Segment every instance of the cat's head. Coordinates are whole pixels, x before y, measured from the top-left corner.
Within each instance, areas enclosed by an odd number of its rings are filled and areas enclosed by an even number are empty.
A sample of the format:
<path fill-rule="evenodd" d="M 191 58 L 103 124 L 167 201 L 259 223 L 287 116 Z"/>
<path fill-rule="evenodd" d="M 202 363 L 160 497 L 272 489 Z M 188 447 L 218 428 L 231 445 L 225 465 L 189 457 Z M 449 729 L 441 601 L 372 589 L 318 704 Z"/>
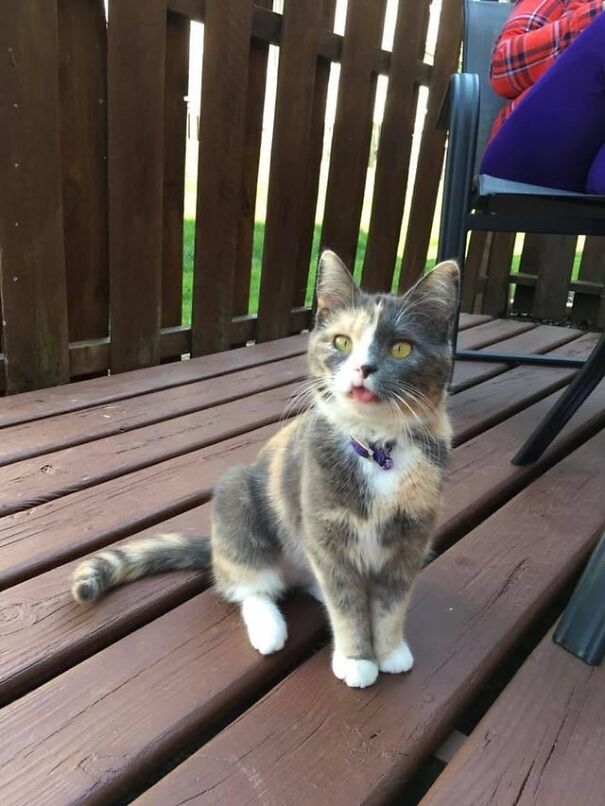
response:
<path fill-rule="evenodd" d="M 321 409 L 340 421 L 352 426 L 357 421 L 391 433 L 430 418 L 442 401 L 449 380 L 452 360 L 450 334 L 457 301 L 459 270 L 455 262 L 446 261 L 422 278 L 403 296 L 364 293 L 356 285 L 346 267 L 334 252 L 326 251 L 320 257 L 317 288 L 317 313 L 315 327 L 311 334 L 308 353 L 311 375 L 316 384 L 316 400 Z"/>

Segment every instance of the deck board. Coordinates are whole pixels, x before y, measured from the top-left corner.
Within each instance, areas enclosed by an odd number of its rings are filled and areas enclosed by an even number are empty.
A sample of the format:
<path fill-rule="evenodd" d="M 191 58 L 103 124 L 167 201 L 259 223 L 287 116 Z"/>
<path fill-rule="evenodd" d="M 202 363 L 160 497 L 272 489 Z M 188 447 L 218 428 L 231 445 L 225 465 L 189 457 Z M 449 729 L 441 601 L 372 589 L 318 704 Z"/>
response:
<path fill-rule="evenodd" d="M 287 602 L 290 637 L 286 651 L 263 659 L 248 647 L 237 612 L 208 589 L 209 575 L 191 571 L 145 579 L 112 593 L 97 606 L 81 608 L 69 599 L 68 577 L 82 554 L 131 537 L 172 530 L 207 535 L 214 482 L 229 465 L 251 460 L 278 425 L 284 407 L 305 374 L 305 334 L 280 341 L 0 401 L 0 500 L 0 761 L 5 802 L 106 802 L 112 798 L 171 804 L 190 797 L 201 803 L 309 803 L 318 793 L 336 803 L 383 803 L 396 796 L 404 780 L 435 750 L 491 674 L 577 573 L 604 523 L 605 382 L 593 394 L 538 463 L 522 469 L 508 460 L 575 374 L 568 369 L 462 362 L 456 368 L 450 405 L 456 445 L 438 531 L 439 558 L 422 572 L 410 614 L 410 629 L 418 666 L 404 678 L 381 677 L 377 685 L 364 692 L 348 690 L 330 675 L 325 619 L 316 604 L 301 595 Z M 597 338 L 571 329 L 469 316 L 462 318 L 461 346 L 492 351 L 550 352 L 586 358 Z M 451 775 L 462 760 L 468 744 L 452 759 Z"/>
<path fill-rule="evenodd" d="M 422 806 L 448 806 L 454 802 L 468 806 L 498 806 L 514 802 L 522 806 L 580 803 L 584 806 L 600 806 L 603 802 L 603 768 L 605 764 L 605 666 L 593 667 L 583 663 L 553 643 L 550 631 L 456 755 L 444 773 L 422 801 Z"/>
<path fill-rule="evenodd" d="M 250 367 L 263 365 L 285 358 L 303 354 L 306 348 L 307 338 L 303 335 L 298 335 L 265 344 L 252 346 L 185 361 L 138 370 L 118 375 L 102 377 L 0 399 L 0 428 L 7 426 L 109 403 L 138 395 L 218 377 Z"/>

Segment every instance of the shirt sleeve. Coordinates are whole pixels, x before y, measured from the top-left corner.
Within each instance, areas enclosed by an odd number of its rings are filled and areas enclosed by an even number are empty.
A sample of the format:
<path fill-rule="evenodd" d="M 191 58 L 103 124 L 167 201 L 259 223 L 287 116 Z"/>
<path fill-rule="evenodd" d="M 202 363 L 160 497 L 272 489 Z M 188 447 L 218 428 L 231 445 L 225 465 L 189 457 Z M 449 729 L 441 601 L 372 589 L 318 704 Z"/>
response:
<path fill-rule="evenodd" d="M 515 98 L 528 87 L 532 86 L 556 59 L 604 8 L 603 0 L 573 0 L 565 6 L 560 0 L 521 0 L 505 25 L 494 47 L 490 71 L 491 85 L 496 93 L 507 98 Z"/>

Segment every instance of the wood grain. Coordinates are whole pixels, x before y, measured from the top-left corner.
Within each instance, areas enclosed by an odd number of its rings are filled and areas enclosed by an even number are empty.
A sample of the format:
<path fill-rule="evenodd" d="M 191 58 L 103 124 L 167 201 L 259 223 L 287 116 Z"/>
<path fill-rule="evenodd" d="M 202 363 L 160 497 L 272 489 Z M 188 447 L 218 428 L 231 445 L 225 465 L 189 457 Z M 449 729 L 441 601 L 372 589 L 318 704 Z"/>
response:
<path fill-rule="evenodd" d="M 516 233 L 497 233 L 491 233 L 485 271 L 487 276 L 482 298 L 481 310 L 485 313 L 495 316 L 506 316 L 508 309 L 511 265 L 515 246 Z"/>
<path fill-rule="evenodd" d="M 0 51 L 2 58 L 0 69 L 0 150 L 2 154 L 0 206 L 0 281 L 2 309 L 5 388 L 10 393 L 62 383 L 69 381 L 67 306 L 63 225 L 59 98 L 59 71 L 57 5 L 43 0 L 0 5 Z"/>
<path fill-rule="evenodd" d="M 331 70 L 331 61 L 319 57 L 316 68 L 313 103 L 309 140 L 306 183 L 301 212 L 301 233 L 294 285 L 294 294 L 292 303 L 294 307 L 305 305 L 309 275 L 312 268 L 311 259 L 316 223 L 316 217 L 321 167 L 324 148 L 325 121 L 328 87 Z M 322 0 L 322 26 L 326 29 L 332 29 L 336 5 L 336 0 Z"/>
<path fill-rule="evenodd" d="M 93 445 L 86 443 L 17 462 L 0 468 L 0 517 L 75 492 L 141 469 L 248 432 L 258 427 L 278 422 L 292 397 L 300 388 L 300 384 L 292 384 L 170 419 L 122 433 L 120 429 L 116 434 L 97 440 Z"/>
<path fill-rule="evenodd" d="M 420 3 L 415 0 L 406 0 L 399 3 L 394 39 L 388 88 L 378 150 L 370 223 L 362 276 L 364 287 L 371 291 L 390 291 L 397 255 L 406 195 L 419 86 L 414 76 L 414 66 L 424 55 L 429 16 L 429 4 Z"/>
<path fill-rule="evenodd" d="M 137 395 L 131 398 L 46 418 L 42 427 L 36 420 L 4 428 L 1 433 L 0 454 L 0 466 L 62 448 L 88 443 L 90 451 L 94 449 L 92 441 L 115 434 L 123 434 L 148 425 L 209 408 L 301 380 L 306 375 L 306 360 L 302 355 L 290 359 L 221 376 L 210 383 L 204 380 L 160 391 Z"/>
<path fill-rule="evenodd" d="M 514 803 L 520 806 L 581 803 L 585 806 L 601 806 L 603 799 L 603 767 L 605 763 L 605 666 L 592 668 L 553 643 L 550 630 L 491 708 L 421 802 L 423 806 L 448 806 L 452 803 L 463 803 L 469 806 L 501 806 Z"/>
<path fill-rule="evenodd" d="M 16 398 L 0 399 L 0 427 L 22 423 L 62 413 L 77 411 L 92 406 L 105 404 L 130 397 L 194 382 L 219 377 L 245 368 L 267 364 L 273 361 L 305 353 L 307 336 L 295 336 L 272 344 L 253 346 L 170 365 L 132 372 L 119 377 L 112 376 L 74 383 L 68 387 L 58 388 L 23 394 Z"/>
<path fill-rule="evenodd" d="M 435 49 L 435 58 L 429 90 L 429 96 L 418 161 L 410 210 L 410 217 L 403 255 L 399 286 L 400 291 L 409 288 L 422 273 L 425 266 L 433 222 L 435 205 L 442 171 L 445 143 L 445 132 L 437 127 L 437 123 L 451 76 L 457 70 L 462 30 L 462 5 L 456 0 L 443 0 Z"/>
<path fill-rule="evenodd" d="M 232 311 L 235 316 L 248 315 L 254 240 L 254 232 L 260 151 L 263 132 L 263 120 L 269 47 L 268 43 L 257 39 L 251 39 L 249 45 L 248 68 L 248 81 L 242 173 L 240 196 L 240 208 L 238 219 L 237 252 L 234 271 Z M 273 0 L 256 0 L 255 6 L 270 8 Z"/>
<path fill-rule="evenodd" d="M 302 235 L 302 214 L 306 180 L 316 67 L 322 12 L 322 5 L 315 0 L 286 0 L 283 20 L 271 158 L 257 328 L 257 340 L 261 342 L 288 335 L 290 310 L 293 297 L 300 240 Z"/>
<path fill-rule="evenodd" d="M 372 54 L 381 42 L 386 4 L 385 0 L 350 0 L 347 7 L 347 15 L 343 46 L 335 120 L 330 155 L 330 162 L 321 239 L 322 248 L 332 248 L 352 271 L 354 267 L 366 179 L 372 130 L 377 77 L 372 68 Z"/>
<path fill-rule="evenodd" d="M 156 364 L 160 361 L 159 340 L 161 318 L 163 157 L 164 153 L 163 137 L 166 24 L 166 0 L 151 0 L 143 4 L 135 0 L 121 0 L 111 3 L 108 24 L 108 55 L 109 221 L 110 266 L 111 370 L 117 372 Z"/>
<path fill-rule="evenodd" d="M 109 326 L 108 205 L 107 168 L 107 82 L 106 78 L 107 40 L 104 4 L 102 0 L 58 0 L 59 38 L 59 82 L 61 125 L 61 165 L 63 180 L 64 235 L 69 331 L 69 341 L 78 341 L 107 335 Z"/>
<path fill-rule="evenodd" d="M 458 343 L 460 349 L 478 349 L 492 345 L 506 338 L 532 330 L 535 326 L 533 323 L 525 321 L 503 320 L 495 320 L 477 326 L 467 331 L 463 331 L 460 335 Z"/>
<path fill-rule="evenodd" d="M 207 5 L 204 40 L 198 174 L 192 320 L 192 356 L 229 348 L 241 206 L 241 189 L 243 177 L 248 76 L 253 0 L 225 0 Z"/>
<path fill-rule="evenodd" d="M 560 319 L 565 317 L 571 272 L 575 256 L 577 236 L 528 234 L 525 239 L 519 270 L 526 273 L 536 274 L 536 283 L 531 315 L 542 318 Z"/>

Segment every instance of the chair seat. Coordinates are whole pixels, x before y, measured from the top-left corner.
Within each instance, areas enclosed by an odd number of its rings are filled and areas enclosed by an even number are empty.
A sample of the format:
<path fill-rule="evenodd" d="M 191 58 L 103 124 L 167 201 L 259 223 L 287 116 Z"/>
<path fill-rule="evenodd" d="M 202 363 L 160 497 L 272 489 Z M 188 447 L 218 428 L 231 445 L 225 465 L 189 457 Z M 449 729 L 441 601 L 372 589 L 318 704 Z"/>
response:
<path fill-rule="evenodd" d="M 554 216 L 560 219 L 569 217 L 599 221 L 599 229 L 605 224 L 600 221 L 605 218 L 605 195 L 585 194 L 511 181 L 483 174 L 475 178 L 473 192 L 472 206 L 476 211 L 487 214 L 496 214 L 528 217 L 526 224 L 538 214 L 542 218 Z M 565 232 L 564 227 L 553 231 Z M 604 234 L 599 231 L 591 234 Z"/>
<path fill-rule="evenodd" d="M 525 197 L 530 196 L 541 198 L 564 198 L 568 200 L 575 200 L 579 202 L 605 205 L 605 195 L 599 195 L 574 192 L 513 181 L 491 176 L 486 174 L 480 174 L 475 181 L 475 193 L 477 199 L 500 195 Z"/>

